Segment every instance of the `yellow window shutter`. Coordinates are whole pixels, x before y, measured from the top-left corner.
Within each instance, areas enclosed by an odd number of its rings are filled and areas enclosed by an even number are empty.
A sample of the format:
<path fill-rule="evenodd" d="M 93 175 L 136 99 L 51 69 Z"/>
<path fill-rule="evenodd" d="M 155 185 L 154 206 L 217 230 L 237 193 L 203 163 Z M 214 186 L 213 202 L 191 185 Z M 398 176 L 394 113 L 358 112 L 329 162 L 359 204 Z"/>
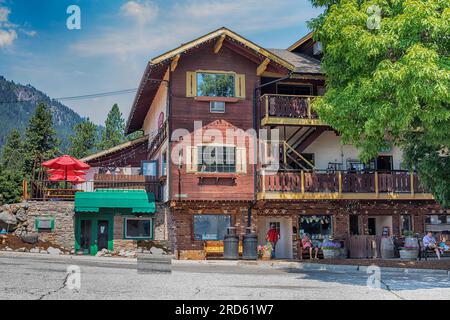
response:
<path fill-rule="evenodd" d="M 194 146 L 186 146 L 186 172 L 188 173 L 197 172 L 197 156 L 198 158 L 197 152 L 197 148 Z"/>
<path fill-rule="evenodd" d="M 196 72 L 186 72 L 186 97 L 195 97 L 196 95 L 197 90 L 196 81 Z"/>
<path fill-rule="evenodd" d="M 247 171 L 247 159 L 246 148 L 236 148 L 236 172 L 239 173 L 246 173 Z"/>
<path fill-rule="evenodd" d="M 235 83 L 235 95 L 236 97 L 241 99 L 245 99 L 246 95 L 245 76 L 244 74 L 236 74 Z"/>

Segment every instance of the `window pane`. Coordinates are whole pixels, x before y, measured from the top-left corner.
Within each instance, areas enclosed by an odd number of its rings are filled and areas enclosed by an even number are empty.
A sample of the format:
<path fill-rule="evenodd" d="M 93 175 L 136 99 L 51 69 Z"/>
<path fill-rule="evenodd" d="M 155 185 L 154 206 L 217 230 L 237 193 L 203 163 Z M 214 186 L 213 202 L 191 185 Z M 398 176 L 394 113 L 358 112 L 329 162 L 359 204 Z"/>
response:
<path fill-rule="evenodd" d="M 199 73 L 197 73 L 197 96 L 223 97 L 235 97 L 234 88 L 234 84 L 235 82 L 234 75 L 230 74 Z"/>
<path fill-rule="evenodd" d="M 232 173 L 236 172 L 236 156 L 235 147 L 211 146 L 202 146 L 198 148 L 198 158 L 199 162 L 198 167 L 198 171 L 203 172 L 228 173 Z"/>
<path fill-rule="evenodd" d="M 151 220 L 147 219 L 126 219 L 126 238 L 150 238 L 151 236 Z"/>
<path fill-rule="evenodd" d="M 231 215 L 194 215 L 194 240 L 223 240 L 228 228 L 231 224 Z"/>

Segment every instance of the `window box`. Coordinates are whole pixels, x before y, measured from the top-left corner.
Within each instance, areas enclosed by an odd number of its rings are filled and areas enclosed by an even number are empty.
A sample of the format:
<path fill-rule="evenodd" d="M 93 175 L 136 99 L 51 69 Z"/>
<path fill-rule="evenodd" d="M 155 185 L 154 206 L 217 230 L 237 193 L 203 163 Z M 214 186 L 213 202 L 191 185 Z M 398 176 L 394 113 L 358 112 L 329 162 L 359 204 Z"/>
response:
<path fill-rule="evenodd" d="M 202 96 L 198 96 L 194 98 L 197 101 L 204 102 L 208 102 L 215 101 L 229 103 L 235 103 L 239 101 L 239 99 L 234 97 L 218 97 Z"/>

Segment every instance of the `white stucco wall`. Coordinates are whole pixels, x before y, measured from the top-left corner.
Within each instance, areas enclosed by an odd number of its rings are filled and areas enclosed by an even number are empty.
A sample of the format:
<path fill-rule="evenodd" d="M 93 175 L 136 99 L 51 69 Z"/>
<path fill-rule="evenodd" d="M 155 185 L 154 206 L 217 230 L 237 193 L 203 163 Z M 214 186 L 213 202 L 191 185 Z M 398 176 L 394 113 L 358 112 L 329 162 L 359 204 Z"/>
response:
<path fill-rule="evenodd" d="M 310 145 L 302 152 L 307 153 L 314 153 L 316 169 L 326 169 L 329 162 L 343 163 L 343 169 L 346 169 L 346 163 L 348 159 L 358 159 L 359 152 L 353 145 L 341 145 L 341 137 L 337 136 L 333 131 L 326 131 L 321 135 Z M 393 157 L 393 170 L 399 170 L 402 159 L 402 152 L 398 147 L 394 146 L 389 153 L 380 153 L 380 155 L 389 155 Z"/>
<path fill-rule="evenodd" d="M 168 87 L 167 82 L 162 82 L 158 90 L 146 116 L 144 120 L 143 127 L 144 133 L 149 135 L 149 140 L 152 140 L 154 136 L 158 130 L 158 120 L 162 111 L 164 114 L 164 122 L 167 118 L 167 95 Z M 168 71 L 163 79 L 168 80 Z"/>

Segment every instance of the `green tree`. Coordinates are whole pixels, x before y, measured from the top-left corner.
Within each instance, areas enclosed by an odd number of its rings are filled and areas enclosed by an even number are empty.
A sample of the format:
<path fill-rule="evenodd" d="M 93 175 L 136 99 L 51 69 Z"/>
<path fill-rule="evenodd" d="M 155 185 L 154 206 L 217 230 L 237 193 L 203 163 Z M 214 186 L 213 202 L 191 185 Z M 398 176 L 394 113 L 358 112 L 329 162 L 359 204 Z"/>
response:
<path fill-rule="evenodd" d="M 56 133 L 53 127 L 51 110 L 42 103 L 38 105 L 34 114 L 30 119 L 25 132 L 24 155 L 24 171 L 26 175 L 31 175 L 36 160 L 41 161 L 48 160 L 56 156 L 58 152 L 58 147 L 59 142 L 56 137 Z"/>
<path fill-rule="evenodd" d="M 23 151 L 24 153 L 23 143 L 20 132 L 16 129 L 12 129 L 6 139 L 5 145 L 3 147 L 1 155 L 0 164 L 4 169 L 18 172 L 22 172 L 23 168 Z"/>
<path fill-rule="evenodd" d="M 21 172 L 6 169 L 2 166 L 0 166 L 0 194 L 4 203 L 15 203 L 20 202 L 22 194 L 22 186 L 23 176 Z"/>
<path fill-rule="evenodd" d="M 126 141 L 125 132 L 124 134 L 125 126 L 125 120 L 124 120 L 117 104 L 114 104 L 112 108 L 108 114 L 105 123 L 105 127 L 101 135 L 101 140 L 99 144 L 99 149 L 104 150 L 115 146 Z"/>
<path fill-rule="evenodd" d="M 87 156 L 95 152 L 95 148 L 97 144 L 97 126 L 88 119 L 84 119 L 83 121 L 75 125 L 74 128 L 75 135 L 69 137 L 71 145 L 69 149 L 69 153 L 73 156 L 77 158 L 82 158 Z"/>
<path fill-rule="evenodd" d="M 361 159 L 367 161 L 377 155 L 379 150 L 391 142 L 403 148 L 406 165 L 417 170 L 423 185 L 431 191 L 442 206 L 450 206 L 450 182 L 448 173 L 450 169 L 449 147 L 450 143 L 450 110 L 449 106 L 450 70 L 449 50 L 450 46 L 450 0 L 312 0 L 313 5 L 325 7 L 324 14 L 309 23 L 314 30 L 316 40 L 321 42 L 323 50 L 322 68 L 327 77 L 327 91 L 323 98 L 316 100 L 314 106 L 323 120 L 340 132 L 344 142 L 355 144 L 361 151 Z"/>

